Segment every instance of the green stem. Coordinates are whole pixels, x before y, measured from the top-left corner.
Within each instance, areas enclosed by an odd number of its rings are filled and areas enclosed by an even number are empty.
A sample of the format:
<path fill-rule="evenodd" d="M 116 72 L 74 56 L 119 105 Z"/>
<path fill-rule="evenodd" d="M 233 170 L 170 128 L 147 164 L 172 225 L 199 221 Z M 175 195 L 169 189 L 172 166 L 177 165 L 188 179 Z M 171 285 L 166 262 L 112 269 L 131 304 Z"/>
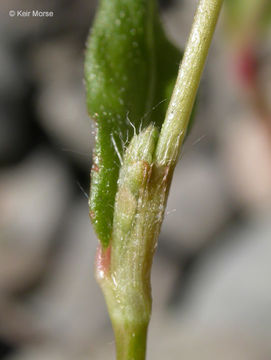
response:
<path fill-rule="evenodd" d="M 113 324 L 114 331 L 116 344 L 116 354 L 118 360 L 145 360 L 146 348 L 147 332 L 148 324 L 144 324 L 138 325 L 134 324 L 123 324 L 123 321 L 119 324 L 115 321 Z"/>
<path fill-rule="evenodd" d="M 214 32 L 223 0 L 200 0 L 182 62 L 168 110 L 161 131 L 158 142 L 155 156 L 156 162 L 165 165 L 175 165 L 179 155 L 181 146 L 186 132 L 192 109 L 207 55 Z"/>
<path fill-rule="evenodd" d="M 118 182 L 118 189 L 115 202 L 111 249 L 101 250 L 97 263 L 97 278 L 103 290 L 114 330 L 116 341 L 117 360 L 145 360 L 147 329 L 151 311 L 151 301 L 150 272 L 154 253 L 164 213 L 173 171 L 187 126 L 198 87 L 201 75 L 221 6 L 223 0 L 200 0 L 194 23 L 170 105 L 159 137 L 158 131 L 152 124 L 133 138 L 125 152 Z"/>

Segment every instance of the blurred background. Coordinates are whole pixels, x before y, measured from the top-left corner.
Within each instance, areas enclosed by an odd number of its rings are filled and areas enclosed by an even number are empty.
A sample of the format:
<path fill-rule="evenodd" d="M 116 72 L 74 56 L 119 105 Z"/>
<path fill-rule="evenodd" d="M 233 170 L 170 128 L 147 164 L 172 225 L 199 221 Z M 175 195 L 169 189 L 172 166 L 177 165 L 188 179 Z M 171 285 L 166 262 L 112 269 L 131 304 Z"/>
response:
<path fill-rule="evenodd" d="M 95 13 L 97 0 L 23 0 L 0 0 L 0 291 L 0 359 L 13 360 L 107 360 L 114 358 L 114 340 L 101 291 L 95 281 L 93 267 L 97 241 L 89 221 L 87 199 L 93 142 L 91 122 L 86 113 L 83 71 L 85 41 Z M 271 63 L 270 2 L 265 0 L 225 0 L 225 5 L 211 49 L 201 85 L 195 125 L 184 147 L 175 175 L 152 272 L 153 300 L 153 315 L 149 332 L 148 359 L 227 360 L 267 360 L 271 358 L 271 101 Z M 197 0 L 160 0 L 161 12 L 168 34 L 180 47 L 184 47 L 191 25 Z M 10 16 L 10 10 L 52 10 L 53 17 L 24 17 Z"/>

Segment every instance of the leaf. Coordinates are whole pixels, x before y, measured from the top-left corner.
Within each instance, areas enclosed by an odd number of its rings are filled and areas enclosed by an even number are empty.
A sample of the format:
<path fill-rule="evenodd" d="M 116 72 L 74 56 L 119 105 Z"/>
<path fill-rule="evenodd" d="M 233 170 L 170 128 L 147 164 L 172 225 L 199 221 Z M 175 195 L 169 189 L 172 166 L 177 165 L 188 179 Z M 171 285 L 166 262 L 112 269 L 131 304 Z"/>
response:
<path fill-rule="evenodd" d="M 85 71 L 88 110 L 90 117 L 96 122 L 96 144 L 93 156 L 93 165 L 91 173 L 90 213 L 94 227 L 103 247 L 107 247 L 111 238 L 114 207 L 119 171 L 125 146 L 129 143 L 134 134 L 152 122 L 159 128 L 162 124 L 176 77 L 181 54 L 166 38 L 159 19 L 155 0 L 101 0 L 93 27 L 87 45 Z"/>

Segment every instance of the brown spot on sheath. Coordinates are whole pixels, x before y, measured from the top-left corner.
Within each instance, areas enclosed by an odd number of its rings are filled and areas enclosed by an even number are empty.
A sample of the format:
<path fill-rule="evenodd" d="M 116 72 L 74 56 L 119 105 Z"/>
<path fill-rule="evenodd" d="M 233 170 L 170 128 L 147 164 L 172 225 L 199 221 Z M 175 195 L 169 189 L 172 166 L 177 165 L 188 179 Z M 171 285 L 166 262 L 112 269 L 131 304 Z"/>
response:
<path fill-rule="evenodd" d="M 169 165 L 161 166 L 154 165 L 152 171 L 152 175 L 151 182 L 160 188 L 160 191 L 168 191 L 172 176 L 173 172 L 173 167 Z"/>
<path fill-rule="evenodd" d="M 163 183 L 166 183 L 169 175 L 169 170 L 170 170 L 169 166 L 166 166 L 163 178 L 162 182 L 163 180 Z"/>
<path fill-rule="evenodd" d="M 147 180 L 147 183 L 150 179 L 152 169 L 152 167 L 148 162 L 144 161 L 143 162 L 143 179 L 146 180 Z"/>

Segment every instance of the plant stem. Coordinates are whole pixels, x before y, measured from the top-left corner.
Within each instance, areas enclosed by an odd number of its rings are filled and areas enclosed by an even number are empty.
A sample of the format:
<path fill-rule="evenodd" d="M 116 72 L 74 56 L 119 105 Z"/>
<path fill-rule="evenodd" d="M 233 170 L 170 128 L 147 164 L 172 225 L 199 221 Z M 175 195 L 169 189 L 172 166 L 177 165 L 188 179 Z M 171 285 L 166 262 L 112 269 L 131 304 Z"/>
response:
<path fill-rule="evenodd" d="M 145 359 L 147 334 L 148 323 L 136 326 L 135 324 L 128 324 L 125 327 L 123 323 L 119 324 L 113 322 L 114 331 L 116 344 L 117 358 L 119 360 L 129 360 L 127 359 L 143 360 Z"/>
<path fill-rule="evenodd" d="M 115 202 L 111 250 L 105 250 L 101 249 L 96 266 L 97 272 L 97 278 L 104 292 L 116 339 L 116 346 L 117 360 L 145 360 L 147 330 L 151 309 L 151 297 L 150 274 L 153 256 L 162 222 L 172 175 L 188 123 L 205 61 L 223 0 L 200 0 L 192 30 L 165 121 L 158 140 L 158 131 L 152 124 L 132 139 L 124 155 L 118 183 L 118 189 Z"/>
<path fill-rule="evenodd" d="M 156 150 L 155 159 L 157 163 L 165 165 L 171 165 L 175 166 L 186 131 L 195 99 L 201 76 L 210 45 L 223 1 L 224 0 L 200 0 L 198 6 L 189 38 L 179 72 L 176 83 L 163 126 L 162 127 Z"/>

